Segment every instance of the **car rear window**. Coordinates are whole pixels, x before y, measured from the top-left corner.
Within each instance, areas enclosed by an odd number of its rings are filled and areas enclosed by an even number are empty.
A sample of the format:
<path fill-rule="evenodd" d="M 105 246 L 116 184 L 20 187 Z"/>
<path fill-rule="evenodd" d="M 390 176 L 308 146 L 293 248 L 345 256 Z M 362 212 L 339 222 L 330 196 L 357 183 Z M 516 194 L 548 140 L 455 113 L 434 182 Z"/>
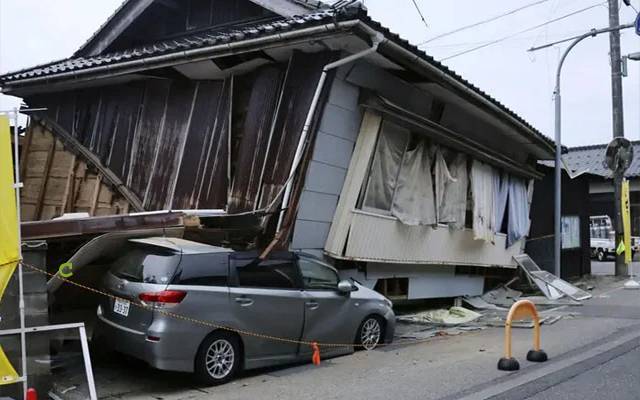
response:
<path fill-rule="evenodd" d="M 133 247 L 122 256 L 112 263 L 111 273 L 117 277 L 132 282 L 159 284 L 168 284 L 171 280 L 176 271 L 176 268 L 180 261 L 181 255 L 173 252 L 151 247 Z"/>
<path fill-rule="evenodd" d="M 219 253 L 188 255 L 184 255 L 177 273 L 172 282 L 174 284 L 202 286 L 226 286 L 228 282 L 228 253 L 223 252 Z"/>

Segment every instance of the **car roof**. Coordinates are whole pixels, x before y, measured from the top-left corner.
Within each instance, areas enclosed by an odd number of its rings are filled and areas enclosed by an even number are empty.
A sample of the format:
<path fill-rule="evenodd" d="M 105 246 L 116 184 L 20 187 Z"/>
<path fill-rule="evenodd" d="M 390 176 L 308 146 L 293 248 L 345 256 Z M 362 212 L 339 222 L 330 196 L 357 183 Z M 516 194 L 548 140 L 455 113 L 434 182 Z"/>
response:
<path fill-rule="evenodd" d="M 130 242 L 164 248 L 183 254 L 198 254 L 221 253 L 230 253 L 234 251 L 231 249 L 200 243 L 179 238 L 167 237 L 152 237 L 146 238 L 129 239 Z"/>

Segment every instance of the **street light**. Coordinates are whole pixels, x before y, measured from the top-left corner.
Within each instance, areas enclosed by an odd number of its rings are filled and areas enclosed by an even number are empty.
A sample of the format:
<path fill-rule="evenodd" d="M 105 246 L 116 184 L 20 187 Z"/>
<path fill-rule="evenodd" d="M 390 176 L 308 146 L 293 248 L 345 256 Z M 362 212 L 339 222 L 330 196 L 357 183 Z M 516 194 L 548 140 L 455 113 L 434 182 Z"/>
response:
<path fill-rule="evenodd" d="M 555 163 L 555 188 L 554 211 L 554 257 L 555 275 L 561 278 L 561 182 L 562 172 L 561 153 L 562 149 L 561 140 L 561 88 L 560 83 L 562 68 L 565 60 L 569 53 L 578 43 L 587 38 L 596 36 L 600 34 L 634 27 L 634 24 L 628 24 L 615 27 L 611 27 L 599 29 L 593 29 L 582 35 L 572 38 L 529 49 L 528 51 L 534 51 L 549 47 L 562 42 L 574 39 L 561 56 L 557 69 L 556 76 L 556 83 L 554 91 L 555 113 L 555 142 L 556 146 Z"/>

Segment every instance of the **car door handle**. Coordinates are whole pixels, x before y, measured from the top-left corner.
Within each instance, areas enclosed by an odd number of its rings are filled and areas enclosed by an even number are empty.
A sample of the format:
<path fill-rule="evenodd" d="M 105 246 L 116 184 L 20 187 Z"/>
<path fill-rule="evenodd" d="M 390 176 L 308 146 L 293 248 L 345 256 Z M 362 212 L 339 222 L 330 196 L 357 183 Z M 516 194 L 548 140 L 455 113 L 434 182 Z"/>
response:
<path fill-rule="evenodd" d="M 243 307 L 251 306 L 254 302 L 252 299 L 245 297 L 238 297 L 234 300 L 238 303 Z"/>
<path fill-rule="evenodd" d="M 306 302 L 305 304 L 309 309 L 314 310 L 318 308 L 319 307 L 319 303 L 314 301 L 309 301 L 311 302 Z"/>

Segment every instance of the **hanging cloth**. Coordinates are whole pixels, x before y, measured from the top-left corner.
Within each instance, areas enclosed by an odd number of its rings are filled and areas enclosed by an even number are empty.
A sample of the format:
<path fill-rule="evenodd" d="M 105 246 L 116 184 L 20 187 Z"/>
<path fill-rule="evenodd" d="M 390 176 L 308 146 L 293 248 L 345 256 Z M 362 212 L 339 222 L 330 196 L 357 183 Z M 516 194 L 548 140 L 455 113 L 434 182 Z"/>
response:
<path fill-rule="evenodd" d="M 512 177 L 509 183 L 509 193 L 508 206 L 509 210 L 508 223 L 508 228 L 507 247 L 511 246 L 524 237 L 528 235 L 530 225 L 529 214 L 529 193 L 526 182 L 519 178 Z"/>
<path fill-rule="evenodd" d="M 439 206 L 438 223 L 448 223 L 451 228 L 458 229 L 465 229 L 469 183 L 468 181 L 467 162 L 466 154 L 458 153 L 450 163 L 446 174 L 442 173 L 442 169 L 446 164 L 443 156 L 440 160 L 436 157 L 436 192 L 442 186 L 438 183 L 438 179 L 445 182 L 443 195 L 439 202 Z"/>
<path fill-rule="evenodd" d="M 437 221 L 436 216 L 431 169 L 431 158 L 426 140 L 412 137 L 401 164 L 401 168 L 399 173 L 391 211 L 393 215 L 406 225 L 435 225 Z"/>
<path fill-rule="evenodd" d="M 495 198 L 494 206 L 495 208 L 495 232 L 500 232 L 504 221 L 509 191 L 510 175 L 504 171 L 500 174 L 496 173 L 494 182 Z"/>
<path fill-rule="evenodd" d="M 494 207 L 494 195 L 495 173 L 493 168 L 489 165 L 476 160 L 474 160 L 472 165 L 471 176 L 471 186 L 473 206 L 473 228 L 475 240 L 484 240 L 493 243 L 495 230 L 494 226 L 495 222 Z"/>
<path fill-rule="evenodd" d="M 448 167 L 442 151 L 440 147 L 436 146 L 434 154 L 435 154 L 435 187 L 437 222 L 445 224 L 456 222 L 456 216 L 454 212 L 454 208 L 452 202 L 455 195 L 455 184 L 457 183 L 457 179 L 453 177 Z"/>

